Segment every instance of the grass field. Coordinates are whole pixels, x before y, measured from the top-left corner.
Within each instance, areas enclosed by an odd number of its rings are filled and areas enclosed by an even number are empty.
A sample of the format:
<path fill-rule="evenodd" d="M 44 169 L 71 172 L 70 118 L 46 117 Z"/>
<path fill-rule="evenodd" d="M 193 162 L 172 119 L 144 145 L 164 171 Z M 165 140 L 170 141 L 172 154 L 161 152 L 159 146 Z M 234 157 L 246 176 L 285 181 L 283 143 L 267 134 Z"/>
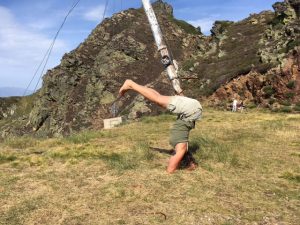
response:
<path fill-rule="evenodd" d="M 123 125 L 112 130 L 94 132 L 86 131 L 67 138 L 35 139 L 28 137 L 4 140 L 0 145 L 0 224 L 26 224 L 72 225 L 107 224 L 200 224 L 232 225 L 239 224 L 260 224 L 269 225 L 300 224 L 300 114 L 275 114 L 257 111 L 241 113 L 224 112 L 207 109 L 203 118 L 192 132 L 190 146 L 194 151 L 194 157 L 200 166 L 193 172 L 182 169 L 172 175 L 166 174 L 165 169 L 170 150 L 168 143 L 168 131 L 175 117 L 168 115 L 145 118 L 138 122 Z"/>

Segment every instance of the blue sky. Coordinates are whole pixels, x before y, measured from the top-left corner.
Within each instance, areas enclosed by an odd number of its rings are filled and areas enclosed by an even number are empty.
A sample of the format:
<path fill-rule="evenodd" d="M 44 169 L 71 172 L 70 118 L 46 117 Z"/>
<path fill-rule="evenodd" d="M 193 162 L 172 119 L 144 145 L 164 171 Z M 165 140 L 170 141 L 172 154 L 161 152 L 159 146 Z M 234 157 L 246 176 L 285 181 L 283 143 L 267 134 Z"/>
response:
<path fill-rule="evenodd" d="M 27 86 L 31 79 L 43 56 L 49 47 L 52 40 L 57 30 L 69 9 L 75 0 L 0 0 L 0 87 L 19 87 L 23 88 Z M 256 13 L 266 10 L 272 10 L 272 6 L 277 0 L 167 0 L 174 8 L 174 13 L 176 18 L 185 20 L 196 26 L 200 26 L 203 32 L 209 34 L 212 24 L 216 20 L 230 20 L 237 21 L 248 17 L 250 13 Z M 101 22 L 104 8 L 105 0 L 82 0 L 68 19 L 58 38 L 52 54 L 46 69 L 50 69 L 59 64 L 60 60 L 64 53 L 68 52 L 77 47 L 90 33 L 95 26 Z M 111 16 L 112 14 L 131 7 L 135 8 L 141 6 L 141 0 L 110 0 L 106 17 Z M 30 88 L 33 89 L 37 81 L 35 80 Z"/>

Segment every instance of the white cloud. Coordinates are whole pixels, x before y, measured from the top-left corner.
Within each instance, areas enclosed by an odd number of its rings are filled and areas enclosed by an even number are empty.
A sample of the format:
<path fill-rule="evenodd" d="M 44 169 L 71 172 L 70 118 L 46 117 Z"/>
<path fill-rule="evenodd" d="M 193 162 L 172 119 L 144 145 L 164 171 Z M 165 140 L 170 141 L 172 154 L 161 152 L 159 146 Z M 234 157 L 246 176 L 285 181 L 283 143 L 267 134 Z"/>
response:
<path fill-rule="evenodd" d="M 208 34 L 209 33 L 211 28 L 212 28 L 212 26 L 216 19 L 212 18 L 204 18 L 206 19 L 201 19 L 188 21 L 188 23 L 189 23 L 196 27 L 200 27 L 202 32 L 206 34 Z"/>
<path fill-rule="evenodd" d="M 83 13 L 83 18 L 86 20 L 96 22 L 101 22 L 102 18 L 103 20 L 103 15 L 105 8 L 105 6 L 103 5 L 99 5 L 97 6 L 92 8 L 87 10 L 87 11 Z"/>
<path fill-rule="evenodd" d="M 27 85 L 33 75 L 35 68 L 40 62 L 52 41 L 52 37 L 48 37 L 38 32 L 34 32 L 28 29 L 29 25 L 25 24 L 20 24 L 10 10 L 4 7 L 0 6 L 0 69 L 1 67 L 0 76 L 0 86 L 16 86 L 23 87 Z M 47 68 L 49 68 L 58 62 L 61 54 L 66 51 L 66 44 L 61 40 L 57 40 Z"/>
<path fill-rule="evenodd" d="M 32 28 L 36 30 L 43 30 L 55 27 L 56 24 L 57 26 L 57 24 L 55 21 L 51 20 L 37 20 L 39 21 L 35 21 L 28 24 L 28 27 Z"/>

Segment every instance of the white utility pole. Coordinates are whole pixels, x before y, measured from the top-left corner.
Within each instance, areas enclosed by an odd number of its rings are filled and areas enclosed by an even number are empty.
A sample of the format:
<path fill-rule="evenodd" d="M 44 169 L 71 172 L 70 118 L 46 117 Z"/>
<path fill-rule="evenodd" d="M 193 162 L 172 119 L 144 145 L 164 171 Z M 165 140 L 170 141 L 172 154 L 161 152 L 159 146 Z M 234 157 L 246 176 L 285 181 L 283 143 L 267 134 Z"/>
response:
<path fill-rule="evenodd" d="M 143 6 L 149 21 L 155 40 L 158 50 L 161 54 L 162 58 L 162 62 L 164 65 L 167 71 L 169 78 L 171 81 L 174 89 L 178 95 L 182 94 L 183 91 L 180 86 L 180 82 L 178 78 L 177 71 L 171 58 L 169 52 L 165 43 L 164 42 L 161 30 L 151 4 L 149 0 L 142 0 Z"/>

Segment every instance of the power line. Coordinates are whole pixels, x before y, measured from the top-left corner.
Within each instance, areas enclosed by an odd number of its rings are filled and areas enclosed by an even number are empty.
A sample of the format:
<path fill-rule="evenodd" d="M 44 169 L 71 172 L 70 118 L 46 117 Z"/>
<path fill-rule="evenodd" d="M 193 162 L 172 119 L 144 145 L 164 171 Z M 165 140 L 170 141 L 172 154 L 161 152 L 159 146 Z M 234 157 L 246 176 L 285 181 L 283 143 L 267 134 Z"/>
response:
<path fill-rule="evenodd" d="M 105 16 L 107 11 L 109 0 L 106 0 L 105 5 L 104 11 L 103 13 L 102 22 L 105 18 Z"/>
<path fill-rule="evenodd" d="M 53 49 L 55 43 L 58 36 L 66 21 L 69 16 L 79 3 L 82 0 L 77 0 L 76 3 L 75 1 L 66 15 L 55 36 L 54 37 L 52 43 L 51 43 L 49 48 L 46 52 L 41 62 L 35 72 L 34 75 L 26 89 L 23 95 L 24 97 L 27 92 L 30 86 L 33 81 L 39 70 L 43 64 L 44 63 L 44 65 L 38 80 L 36 84 L 33 92 L 35 92 L 37 88 L 42 76 L 48 62 Z M 43 62 L 45 61 L 45 63 Z"/>

